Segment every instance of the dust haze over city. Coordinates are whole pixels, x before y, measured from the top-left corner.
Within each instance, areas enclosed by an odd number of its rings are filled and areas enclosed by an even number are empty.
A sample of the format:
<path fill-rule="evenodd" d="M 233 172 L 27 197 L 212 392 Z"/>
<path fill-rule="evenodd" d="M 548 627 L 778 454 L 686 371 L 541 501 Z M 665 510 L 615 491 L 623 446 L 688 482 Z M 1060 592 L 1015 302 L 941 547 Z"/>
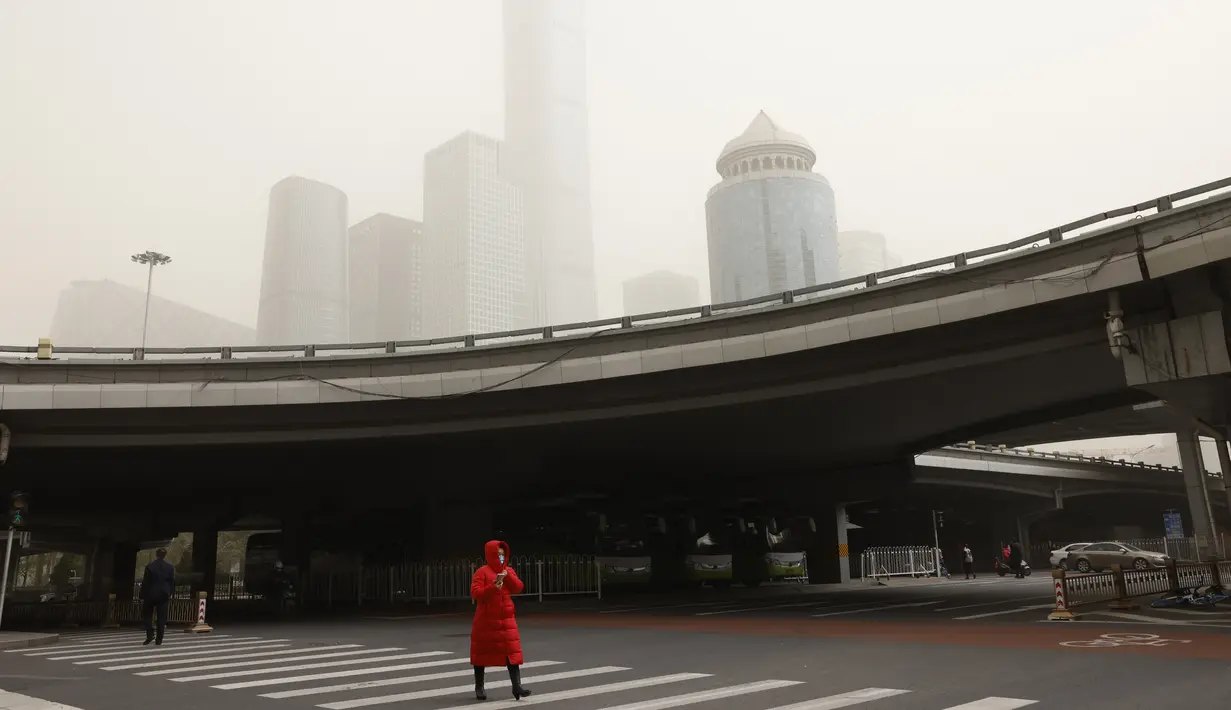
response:
<path fill-rule="evenodd" d="M 645 306 L 660 308 L 746 298 L 1004 242 L 1095 213 L 1220 178 L 1231 154 L 1231 95 L 1220 31 L 1231 19 L 1226 3 L 1052 2 L 1021 8 L 983 3 L 593 0 L 570 4 L 568 27 L 546 56 L 506 46 L 508 11 L 499 0 L 269 1 L 252 3 L 14 1 L 0 5 L 0 209 L 1 344 L 30 345 L 49 335 L 60 295 L 78 281 L 108 280 L 124 285 L 122 328 L 55 345 L 138 346 L 106 339 L 111 331 L 136 339 L 148 272 L 129 255 L 152 249 L 174 259 L 154 272 L 150 345 L 226 345 L 165 340 L 157 313 L 165 298 L 252 330 L 262 303 L 263 262 L 288 251 L 266 250 L 267 231 L 281 230 L 276 203 L 328 220 L 340 239 L 312 237 L 308 262 L 345 281 L 349 226 L 350 296 L 378 281 L 407 304 L 388 326 L 371 319 L 363 333 L 354 303 L 333 304 L 329 328 L 272 327 L 263 340 L 332 342 L 451 335 L 616 315 Z M 780 185 L 775 217 L 795 241 L 778 276 L 735 274 L 749 235 L 740 233 L 741 186 L 753 185 L 740 138 L 784 140 L 765 154 L 766 181 Z M 884 234 L 889 254 L 867 267 L 838 263 L 837 232 Z M 370 252 L 368 272 L 357 266 L 355 244 L 363 230 L 413 230 L 418 251 Z M 447 267 L 459 234 L 469 234 L 497 272 Z M 375 262 L 412 259 L 423 272 L 414 296 L 397 273 L 377 278 Z M 584 87 L 573 96 L 543 98 L 517 78 L 544 72 L 548 86 Z M 301 288 L 285 268 L 267 277 L 266 290 Z M 280 203 L 276 186 L 289 177 L 305 178 Z M 75 308 L 98 307 L 105 298 L 85 289 Z M 355 226 L 380 212 L 404 219 L 388 221 Z M 479 183 L 482 204 L 463 204 Z M 444 304 L 478 298 L 460 311 Z M 629 301 L 624 283 L 641 286 Z"/>

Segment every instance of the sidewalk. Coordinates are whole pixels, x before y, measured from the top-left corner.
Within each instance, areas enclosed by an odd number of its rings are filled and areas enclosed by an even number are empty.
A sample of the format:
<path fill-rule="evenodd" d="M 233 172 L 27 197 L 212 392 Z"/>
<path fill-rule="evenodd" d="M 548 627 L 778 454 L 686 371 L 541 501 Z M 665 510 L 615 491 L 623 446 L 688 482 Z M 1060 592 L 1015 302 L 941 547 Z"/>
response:
<path fill-rule="evenodd" d="M 25 648 L 45 645 L 59 642 L 59 634 L 32 633 L 20 632 L 0 631 L 0 650 Z"/>

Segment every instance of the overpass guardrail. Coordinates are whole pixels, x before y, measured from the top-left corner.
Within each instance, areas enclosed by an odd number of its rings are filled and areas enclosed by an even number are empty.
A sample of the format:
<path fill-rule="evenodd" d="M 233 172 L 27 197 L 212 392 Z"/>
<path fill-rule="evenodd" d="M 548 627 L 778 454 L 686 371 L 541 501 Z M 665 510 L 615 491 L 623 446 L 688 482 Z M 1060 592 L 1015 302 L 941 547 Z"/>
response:
<path fill-rule="evenodd" d="M 1105 222 L 1150 211 L 1161 213 L 1173 209 L 1176 203 L 1196 197 L 1209 197 L 1214 193 L 1231 187 L 1231 176 L 1150 200 L 1097 214 L 1009 242 L 827 283 L 738 301 L 588 321 L 506 331 L 407 341 L 389 341 L 354 343 L 177 347 L 84 347 L 72 346 L 55 348 L 56 352 L 73 355 L 110 355 L 120 359 L 145 360 L 149 355 L 216 357 L 227 360 L 242 354 L 290 354 L 314 359 L 318 352 L 355 355 L 369 353 L 393 354 L 412 351 L 475 346 L 479 344 L 546 340 L 565 334 L 577 336 L 594 335 L 614 329 L 627 329 L 639 324 L 677 322 L 794 303 L 798 301 L 833 295 L 861 288 L 870 288 L 890 281 L 934 276 L 947 270 L 964 268 L 984 259 L 1001 257 L 1014 252 L 1063 241 L 1066 234 Z M 0 353 L 33 354 L 40 360 L 52 358 L 52 348 L 49 342 L 46 347 L 0 345 Z"/>

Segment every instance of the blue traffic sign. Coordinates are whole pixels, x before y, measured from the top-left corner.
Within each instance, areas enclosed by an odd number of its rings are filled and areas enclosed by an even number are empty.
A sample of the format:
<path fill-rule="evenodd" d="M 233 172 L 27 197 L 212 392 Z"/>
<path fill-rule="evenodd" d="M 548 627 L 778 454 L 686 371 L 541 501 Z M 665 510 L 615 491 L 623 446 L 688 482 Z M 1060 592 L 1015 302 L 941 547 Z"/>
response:
<path fill-rule="evenodd" d="M 1164 524 L 1166 537 L 1170 539 L 1184 538 L 1183 526 L 1180 512 L 1168 512 L 1164 514 Z"/>

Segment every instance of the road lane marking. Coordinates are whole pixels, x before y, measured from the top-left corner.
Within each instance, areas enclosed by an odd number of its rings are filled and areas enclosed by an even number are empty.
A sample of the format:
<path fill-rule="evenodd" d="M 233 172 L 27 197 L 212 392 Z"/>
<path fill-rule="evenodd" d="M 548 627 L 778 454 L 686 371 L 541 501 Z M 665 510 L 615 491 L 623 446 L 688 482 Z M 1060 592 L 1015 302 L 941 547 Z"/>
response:
<path fill-rule="evenodd" d="M 1182 626 L 1189 625 L 1189 622 L 1177 619 L 1170 619 L 1151 617 L 1145 615 L 1111 611 L 1093 611 L 1086 614 L 1097 614 L 1097 615 L 1161 625 L 1171 625 Z"/>
<path fill-rule="evenodd" d="M 400 621 L 424 619 L 433 619 L 447 617 L 465 616 L 469 614 L 462 612 L 455 612 L 453 613 L 423 614 L 419 615 L 389 616 L 365 616 L 364 619 L 375 620 L 396 621 Z"/>
<path fill-rule="evenodd" d="M 989 697 L 977 701 L 947 708 L 944 710 L 1013 710 L 1037 703 L 1039 701 L 997 697 Z"/>
<path fill-rule="evenodd" d="M 764 610 L 801 607 L 824 607 L 829 606 L 827 602 L 821 601 L 812 601 L 808 602 L 775 604 L 757 607 L 740 607 L 732 609 L 724 609 L 713 611 L 696 613 L 695 616 L 704 616 L 725 614 L 738 613 L 749 611 L 760 611 Z"/>
<path fill-rule="evenodd" d="M 379 696 L 324 704 L 316 706 L 327 710 L 349 710 L 354 708 L 428 698 L 443 697 L 456 694 L 473 693 L 474 687 L 472 683 L 464 685 L 413 692 L 387 696 Z M 632 670 L 626 667 L 609 666 L 523 678 L 523 683 L 535 682 L 540 683 L 579 677 L 579 674 L 594 675 Z M 511 687 L 511 682 L 506 679 L 487 684 L 487 688 Z M 512 705 L 502 702 L 484 703 L 483 707 L 516 707 L 516 702 Z M 475 702 L 473 696 L 468 703 L 459 707 L 472 708 Z M 530 704 L 534 695 L 519 702 L 523 704 Z M 691 676 L 704 674 L 679 674 Z"/>
<path fill-rule="evenodd" d="M 722 601 L 724 602 L 710 602 L 686 603 L 638 607 L 630 607 L 614 609 L 600 610 L 599 614 L 626 613 L 640 611 L 652 611 L 664 609 L 671 609 L 693 607 L 736 606 L 742 602 Z"/>
<path fill-rule="evenodd" d="M 502 710 L 515 708 L 530 704 L 538 704 L 618 692 L 702 678 L 711 677 L 711 674 L 693 673 L 680 673 L 596 686 L 586 687 L 531 696 L 518 700 L 510 700 L 484 704 L 485 710 Z M 474 706 L 469 704 L 451 707 L 443 710 L 465 710 Z M 330 710 L 342 710 L 331 706 Z"/>
<path fill-rule="evenodd" d="M 308 664 L 304 664 L 264 669 L 254 669 L 242 671 L 209 674 L 205 675 L 170 678 L 173 682 L 184 682 L 219 679 L 243 676 L 341 666 L 409 659 L 444 655 L 448 655 L 452 652 L 433 651 L 422 653 L 403 654 L 373 658 L 366 658 Z M 460 662 L 467 659 L 450 659 L 454 662 Z"/>
<path fill-rule="evenodd" d="M 442 660 L 385 666 L 378 666 L 293 676 L 269 678 L 216 685 L 210 687 L 217 689 L 230 690 L 244 688 L 269 686 L 366 675 L 375 675 L 379 674 L 438 667 L 470 662 L 468 658 L 455 658 Z M 272 669 L 277 672 L 286 669 Z"/>
<path fill-rule="evenodd" d="M 251 659 L 264 659 L 246 661 L 246 665 L 261 663 L 276 663 L 303 660 L 308 657 L 294 654 L 316 653 L 312 658 L 329 657 L 340 655 L 354 655 L 405 650 L 401 648 L 371 649 L 333 653 L 317 653 L 324 649 L 310 648 L 291 648 L 289 649 L 251 653 L 239 653 L 202 659 L 197 658 L 162 661 L 163 660 L 102 667 L 106 671 L 126 670 L 142 668 L 155 668 L 191 664 L 199 664 L 205 661 L 211 663 L 224 660 Z M 361 648 L 361 644 L 344 644 L 328 648 L 333 649 L 342 649 Z M 167 673 L 177 672 L 177 669 L 167 669 Z M 280 658 L 269 658 L 277 655 Z M 200 669 L 201 665 L 194 668 Z"/>
<path fill-rule="evenodd" d="M 473 669 L 458 671 L 451 671 L 358 682 L 281 691 L 263 694 L 259 697 L 278 699 L 330 693 L 351 691 L 377 687 L 384 687 L 471 676 L 473 675 Z M 557 661 L 533 661 L 522 664 L 523 669 L 543 667 L 564 664 Z M 507 671 L 507 668 L 492 668 L 493 672 Z"/>
<path fill-rule="evenodd" d="M 1051 599 L 1051 596 L 1044 596 L 1032 595 L 1034 596 L 1016 598 L 1012 599 L 950 607 L 935 609 L 936 612 L 941 612 L 954 611 L 989 606 L 994 606 L 1004 604 L 1008 604 L 1046 599 Z"/>
<path fill-rule="evenodd" d="M 223 643 L 181 644 L 172 653 L 179 655 L 186 653 L 195 652 L 210 653 L 216 650 L 221 651 L 233 650 L 237 647 L 252 647 L 267 644 L 286 643 L 290 639 L 268 639 L 260 640 L 227 642 Z M 125 656 L 158 655 L 166 656 L 173 655 L 153 646 L 140 646 L 129 650 L 119 651 L 109 651 L 98 653 L 75 653 L 71 655 L 48 656 L 47 660 L 59 661 L 64 660 L 117 658 Z M 178 649 L 189 649 L 182 652 Z"/>
<path fill-rule="evenodd" d="M 1055 609 L 1055 603 L 1044 604 L 1020 607 L 1012 609 L 957 617 L 952 618 L 955 620 L 972 620 L 1019 613 L 1029 611 L 1044 609 Z"/>
<path fill-rule="evenodd" d="M 256 651 L 272 649 L 284 649 L 292 645 L 289 643 L 269 643 L 238 648 L 231 648 L 160 654 L 156 653 L 119 658 L 112 657 L 104 658 L 96 658 L 78 661 L 74 661 L 73 665 L 92 665 L 134 661 L 143 661 L 166 658 L 188 658 L 192 661 L 199 662 L 206 662 L 210 661 L 219 654 L 226 654 L 238 651 Z"/>
<path fill-rule="evenodd" d="M 696 692 L 606 707 L 600 710 L 660 710 L 690 705 L 708 701 L 728 698 L 803 684 L 802 681 L 776 680 L 766 680 Z"/>
<path fill-rule="evenodd" d="M 888 605 L 861 608 L 844 611 L 838 611 L 812 615 L 815 618 L 880 611 L 904 608 L 909 608 L 920 607 L 943 603 L 945 600 L 937 600 L 933 601 L 918 602 Z"/>
<path fill-rule="evenodd" d="M 906 694 L 912 691 L 907 690 L 880 688 L 867 688 L 860 690 L 767 709 L 770 710 L 834 710 L 880 699 Z"/>

